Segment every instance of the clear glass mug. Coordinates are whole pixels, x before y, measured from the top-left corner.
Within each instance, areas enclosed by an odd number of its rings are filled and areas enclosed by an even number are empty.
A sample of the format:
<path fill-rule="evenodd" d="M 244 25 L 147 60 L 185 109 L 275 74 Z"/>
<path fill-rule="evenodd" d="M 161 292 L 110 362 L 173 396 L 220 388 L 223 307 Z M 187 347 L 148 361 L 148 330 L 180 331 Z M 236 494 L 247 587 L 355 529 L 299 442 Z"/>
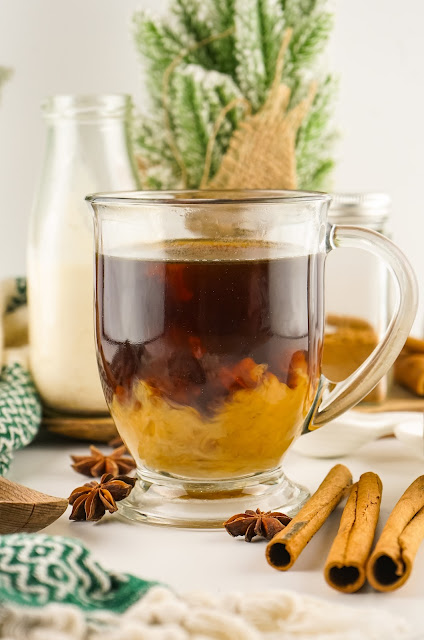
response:
<path fill-rule="evenodd" d="M 105 396 L 117 429 L 136 461 L 139 481 L 120 511 L 130 518 L 180 526 L 218 526 L 233 513 L 256 507 L 293 513 L 308 498 L 308 491 L 285 476 L 280 463 L 295 437 L 336 417 L 365 397 L 391 366 L 409 334 L 416 313 L 417 289 L 414 274 L 402 253 L 391 241 L 370 229 L 327 224 L 328 195 L 320 193 L 246 190 L 229 192 L 197 191 L 111 193 L 86 197 L 94 213 L 96 246 L 95 322 L 98 363 Z M 384 258 L 397 284 L 398 299 L 392 320 L 384 337 L 366 361 L 344 381 L 332 384 L 320 373 L 324 326 L 324 269 L 326 253 L 338 247 L 358 247 Z"/>

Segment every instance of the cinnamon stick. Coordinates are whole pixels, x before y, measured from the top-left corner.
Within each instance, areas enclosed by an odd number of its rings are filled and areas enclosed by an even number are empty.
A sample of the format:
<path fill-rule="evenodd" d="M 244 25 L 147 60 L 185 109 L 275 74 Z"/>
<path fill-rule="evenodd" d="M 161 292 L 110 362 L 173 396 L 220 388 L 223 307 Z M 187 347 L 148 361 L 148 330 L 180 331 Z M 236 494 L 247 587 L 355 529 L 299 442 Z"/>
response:
<path fill-rule="evenodd" d="M 367 359 L 379 342 L 379 337 L 369 322 L 360 318 L 333 314 L 327 314 L 326 319 L 326 326 L 322 362 L 323 373 L 333 382 L 338 382 L 348 377 Z M 376 403 L 381 402 L 386 396 L 386 384 L 382 380 L 363 401 Z"/>
<path fill-rule="evenodd" d="M 403 387 L 405 387 L 417 395 L 424 396 L 424 341 L 413 337 L 408 337 L 404 346 L 394 365 L 394 380 Z"/>
<path fill-rule="evenodd" d="M 270 565 L 279 570 L 284 571 L 291 567 L 304 548 L 344 496 L 348 488 L 352 483 L 352 474 L 343 464 L 339 464 L 331 469 L 317 490 L 290 523 L 267 544 L 266 556 Z"/>
<path fill-rule="evenodd" d="M 410 390 L 417 395 L 422 396 L 424 395 L 424 354 L 418 352 L 416 353 L 406 353 L 399 356 L 394 365 L 394 377 L 397 382 Z"/>
<path fill-rule="evenodd" d="M 373 327 L 369 322 L 364 319 L 354 316 L 343 315 L 335 314 L 327 314 L 325 320 L 327 326 L 337 327 L 342 328 L 347 328 L 359 330 L 365 330 L 374 331 Z"/>
<path fill-rule="evenodd" d="M 416 338 L 410 336 L 408 337 L 402 350 L 402 354 L 407 353 L 419 353 L 424 354 L 424 340 Z"/>
<path fill-rule="evenodd" d="M 366 564 L 370 554 L 380 511 L 382 484 L 379 476 L 371 472 L 361 474 L 360 481 L 353 486 L 342 515 L 339 529 L 328 556 L 324 571 L 325 579 L 330 586 L 342 592 L 351 593 L 358 591 L 366 581 Z"/>
<path fill-rule="evenodd" d="M 367 565 L 367 577 L 370 584 L 379 591 L 389 591 L 397 589 L 407 581 L 411 573 L 415 556 L 424 537 L 424 476 L 420 476 L 409 486 L 396 505 L 390 515 Z"/>

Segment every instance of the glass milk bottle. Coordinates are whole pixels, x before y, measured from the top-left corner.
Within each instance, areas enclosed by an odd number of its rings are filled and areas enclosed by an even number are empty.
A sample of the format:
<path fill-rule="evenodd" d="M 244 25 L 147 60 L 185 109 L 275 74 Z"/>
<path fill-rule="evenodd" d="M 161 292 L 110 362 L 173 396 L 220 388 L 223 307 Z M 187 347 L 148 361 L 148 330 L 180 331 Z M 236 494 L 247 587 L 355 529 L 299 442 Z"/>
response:
<path fill-rule="evenodd" d="M 82 96 L 65 95 L 48 98 L 42 107 L 47 126 L 46 150 L 39 188 L 32 213 L 28 255 L 28 283 L 31 368 L 36 384 L 45 404 L 55 410 L 76 413 L 98 413 L 107 411 L 96 362 L 94 338 L 93 303 L 93 232 L 91 216 L 84 199 L 85 195 L 94 191 L 107 190 L 113 191 L 138 189 L 138 179 L 130 148 L 129 119 L 131 105 L 130 98 L 124 95 L 104 95 Z"/>

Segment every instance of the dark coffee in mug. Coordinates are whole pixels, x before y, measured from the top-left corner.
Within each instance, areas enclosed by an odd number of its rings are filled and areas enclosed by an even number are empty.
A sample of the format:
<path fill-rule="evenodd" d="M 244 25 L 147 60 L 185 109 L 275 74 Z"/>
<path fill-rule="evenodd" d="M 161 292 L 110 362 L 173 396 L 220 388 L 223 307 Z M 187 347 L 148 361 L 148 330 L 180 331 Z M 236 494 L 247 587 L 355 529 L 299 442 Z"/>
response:
<path fill-rule="evenodd" d="M 100 370 L 106 398 L 119 431 L 138 464 L 151 470 L 184 478 L 215 479 L 242 476 L 278 467 L 282 457 L 301 429 L 315 396 L 319 380 L 323 332 L 323 254 L 303 255 L 293 247 L 261 242 L 185 240 L 118 251 L 114 254 L 96 256 L 96 335 Z"/>

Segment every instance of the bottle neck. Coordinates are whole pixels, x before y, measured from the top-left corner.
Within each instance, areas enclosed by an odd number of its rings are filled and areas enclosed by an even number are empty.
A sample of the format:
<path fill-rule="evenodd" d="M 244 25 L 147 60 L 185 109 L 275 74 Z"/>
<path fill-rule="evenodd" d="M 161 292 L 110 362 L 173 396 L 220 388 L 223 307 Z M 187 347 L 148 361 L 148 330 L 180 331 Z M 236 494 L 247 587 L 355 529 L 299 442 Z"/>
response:
<path fill-rule="evenodd" d="M 86 172 L 96 190 L 110 189 L 117 190 L 133 189 L 138 187 L 138 176 L 132 151 L 129 127 L 125 119 L 116 117 L 105 118 L 98 119 L 82 120 L 78 118 L 49 118 L 47 122 L 47 136 L 44 168 L 47 173 L 54 172 L 61 172 L 63 177 L 67 176 L 70 181 L 74 180 L 75 172 Z"/>

